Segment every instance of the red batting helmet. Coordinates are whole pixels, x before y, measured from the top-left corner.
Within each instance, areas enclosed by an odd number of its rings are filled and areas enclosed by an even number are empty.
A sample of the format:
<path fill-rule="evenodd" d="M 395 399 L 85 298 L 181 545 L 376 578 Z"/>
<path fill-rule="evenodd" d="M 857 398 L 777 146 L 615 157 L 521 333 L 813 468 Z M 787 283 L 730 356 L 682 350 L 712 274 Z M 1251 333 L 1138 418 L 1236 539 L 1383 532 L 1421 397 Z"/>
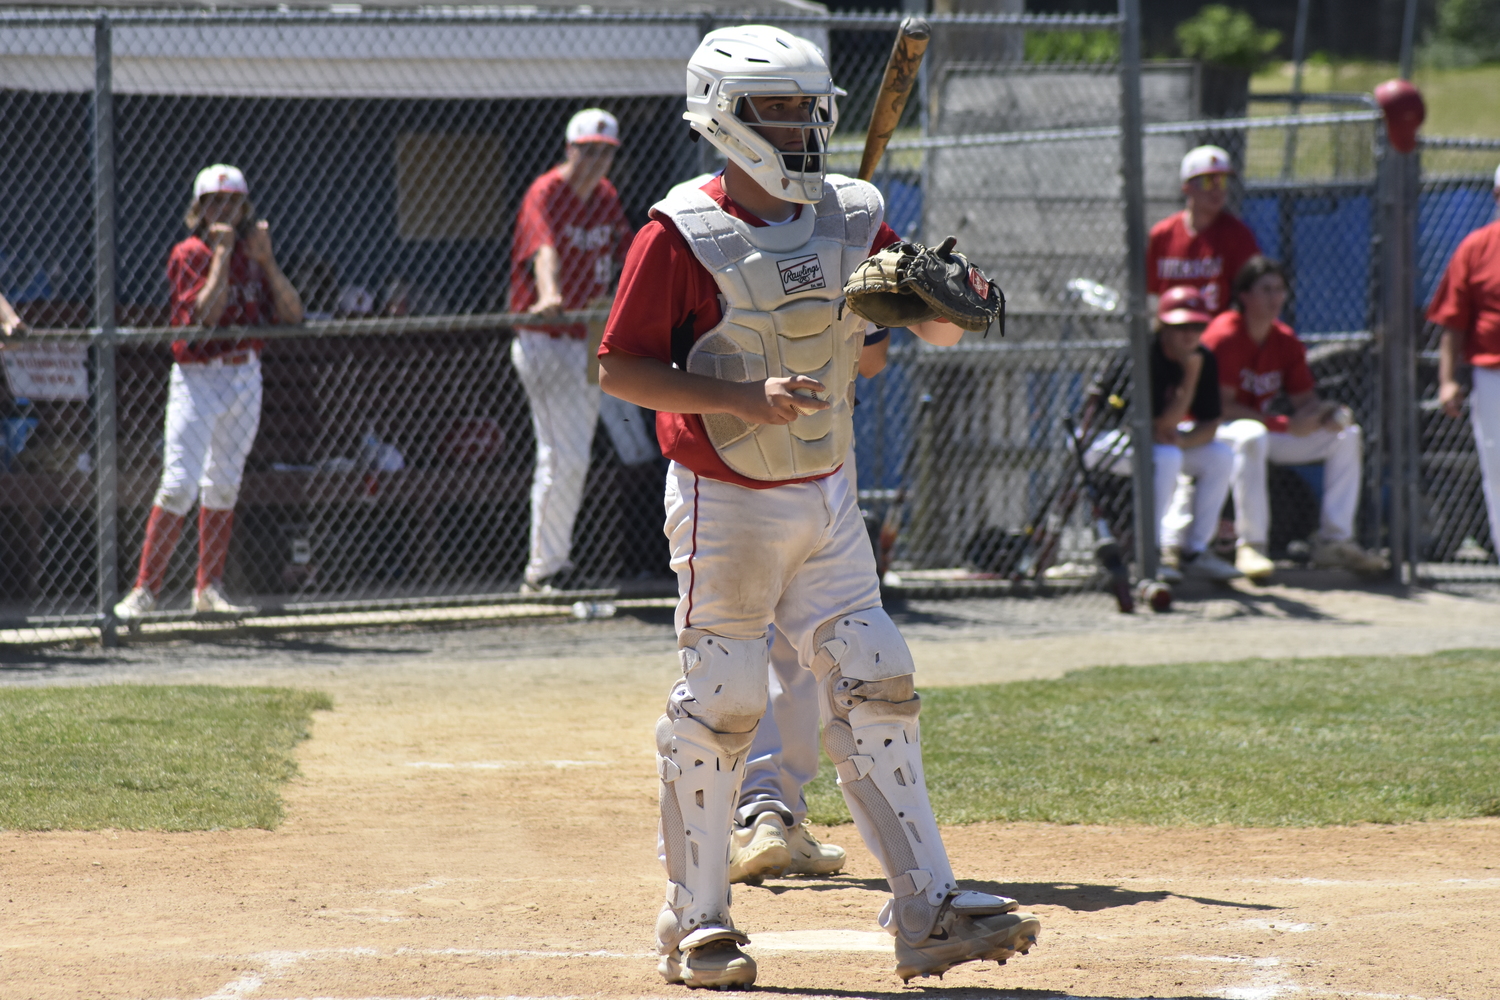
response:
<path fill-rule="evenodd" d="M 1417 141 L 1417 131 L 1425 118 L 1425 105 L 1419 90 L 1407 80 L 1395 79 L 1379 84 L 1374 91 L 1375 99 L 1385 115 L 1388 136 L 1391 146 L 1400 153 L 1409 153 L 1416 149 Z"/>
<path fill-rule="evenodd" d="M 1201 289 L 1193 286 L 1176 286 L 1163 293 L 1159 300 L 1157 315 L 1158 322 L 1165 326 L 1196 324 L 1207 324 L 1212 321 L 1213 315 L 1208 308 Z"/>

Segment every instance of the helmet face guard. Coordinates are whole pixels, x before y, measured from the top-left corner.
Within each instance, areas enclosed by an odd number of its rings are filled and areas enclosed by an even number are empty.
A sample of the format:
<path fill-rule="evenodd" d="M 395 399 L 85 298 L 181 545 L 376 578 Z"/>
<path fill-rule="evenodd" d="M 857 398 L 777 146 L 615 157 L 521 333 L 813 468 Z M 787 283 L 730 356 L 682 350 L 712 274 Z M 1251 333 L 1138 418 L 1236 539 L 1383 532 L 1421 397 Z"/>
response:
<path fill-rule="evenodd" d="M 845 93 L 833 85 L 821 52 L 809 42 L 778 29 L 754 26 L 717 31 L 707 36 L 687 68 L 687 109 L 683 115 L 693 128 L 773 196 L 786 201 L 814 203 L 822 199 L 827 149 L 838 118 L 837 99 Z"/>

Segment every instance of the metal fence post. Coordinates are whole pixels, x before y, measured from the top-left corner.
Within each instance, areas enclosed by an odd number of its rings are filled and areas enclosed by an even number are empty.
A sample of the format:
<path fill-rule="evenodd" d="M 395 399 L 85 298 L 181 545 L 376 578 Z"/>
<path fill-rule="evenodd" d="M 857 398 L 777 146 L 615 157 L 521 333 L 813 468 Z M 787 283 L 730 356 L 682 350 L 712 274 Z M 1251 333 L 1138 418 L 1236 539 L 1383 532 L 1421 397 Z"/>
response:
<path fill-rule="evenodd" d="M 1415 243 L 1417 162 L 1416 153 L 1402 154 L 1389 147 L 1383 136 L 1379 172 L 1382 243 L 1382 352 L 1384 405 L 1389 487 L 1388 526 L 1393 578 L 1398 582 L 1413 582 L 1416 576 L 1420 514 L 1416 433 L 1415 332 Z"/>
<path fill-rule="evenodd" d="M 104 646 L 117 644 L 117 630 L 112 608 L 118 596 L 117 563 L 118 509 L 116 382 L 116 314 L 115 147 L 112 91 L 112 26 L 108 15 L 101 14 L 95 23 L 94 164 L 95 264 L 95 327 L 93 343 L 95 381 L 92 392 L 96 446 L 95 478 L 97 617 Z"/>
<path fill-rule="evenodd" d="M 1120 0 L 1119 12 L 1122 19 L 1120 79 L 1121 103 L 1121 160 L 1128 281 L 1127 297 L 1133 374 L 1131 432 L 1134 445 L 1133 473 L 1135 553 L 1140 578 L 1155 579 L 1158 569 L 1155 511 L 1150 372 L 1150 335 L 1147 316 L 1145 203 L 1141 95 L 1141 0 Z"/>

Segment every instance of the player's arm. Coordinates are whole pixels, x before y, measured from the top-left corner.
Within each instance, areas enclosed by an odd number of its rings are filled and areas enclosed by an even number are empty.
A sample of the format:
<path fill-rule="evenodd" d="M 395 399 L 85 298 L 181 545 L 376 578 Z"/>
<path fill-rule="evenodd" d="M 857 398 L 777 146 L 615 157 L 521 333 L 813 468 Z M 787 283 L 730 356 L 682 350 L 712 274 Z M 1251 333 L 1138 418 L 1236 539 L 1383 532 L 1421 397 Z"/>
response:
<path fill-rule="evenodd" d="M 559 272 L 559 256 L 555 247 L 550 244 L 543 244 L 536 250 L 531 262 L 533 274 L 537 290 L 537 300 L 530 311 L 535 314 L 554 315 L 562 311 L 563 303 L 560 291 Z"/>
<path fill-rule="evenodd" d="M 859 375 L 867 379 L 873 378 L 886 368 L 890 342 L 889 331 L 882 330 L 883 335 L 879 340 L 874 342 L 866 341 L 862 348 L 858 368 Z"/>
<path fill-rule="evenodd" d="M 683 371 L 658 359 L 634 355 L 616 350 L 600 356 L 600 387 L 609 394 L 652 410 L 691 414 L 728 413 L 754 424 L 785 425 L 801 415 L 797 407 L 807 410 L 827 409 L 830 404 L 823 400 L 794 394 L 794 390 L 817 392 L 826 390 L 823 384 L 805 376 L 736 383 Z"/>
<path fill-rule="evenodd" d="M 1192 430 L 1181 435 L 1179 441 L 1181 448 L 1195 448 L 1213 441 L 1221 422 L 1219 418 L 1214 419 L 1195 422 Z"/>
<path fill-rule="evenodd" d="M 1183 445 L 1178 428 L 1179 424 L 1186 420 L 1198 388 L 1198 380 L 1203 368 L 1203 356 L 1195 351 L 1182 363 L 1183 381 L 1169 390 L 1165 408 L 1162 413 L 1153 419 L 1153 436 L 1158 443 Z"/>
<path fill-rule="evenodd" d="M 0 294 L 0 333 L 7 337 L 25 333 L 25 325 L 13 307 L 4 296 Z"/>
<path fill-rule="evenodd" d="M 1266 415 L 1255 409 L 1245 405 L 1237 400 L 1238 386 L 1232 383 L 1220 382 L 1220 391 L 1222 419 L 1228 421 L 1247 419 L 1266 422 Z"/>
<path fill-rule="evenodd" d="M 268 281 L 276 319 L 279 324 L 296 325 L 303 322 L 304 310 L 300 295 L 280 267 L 274 255 L 269 232 L 269 222 L 260 219 L 253 227 L 247 240 L 247 252 L 260 266 Z"/>
<path fill-rule="evenodd" d="M 1443 410 L 1449 417 L 1456 418 L 1461 416 L 1463 401 L 1466 395 L 1465 388 L 1457 381 L 1457 374 L 1463 357 L 1465 334 L 1460 330 L 1443 325 L 1439 343 L 1439 401 Z"/>
<path fill-rule="evenodd" d="M 233 226 L 223 223 L 214 223 L 209 228 L 206 241 L 211 253 L 209 268 L 193 298 L 193 317 L 195 322 L 206 327 L 217 326 L 227 305 L 230 268 L 230 261 L 236 241 L 236 232 Z"/>

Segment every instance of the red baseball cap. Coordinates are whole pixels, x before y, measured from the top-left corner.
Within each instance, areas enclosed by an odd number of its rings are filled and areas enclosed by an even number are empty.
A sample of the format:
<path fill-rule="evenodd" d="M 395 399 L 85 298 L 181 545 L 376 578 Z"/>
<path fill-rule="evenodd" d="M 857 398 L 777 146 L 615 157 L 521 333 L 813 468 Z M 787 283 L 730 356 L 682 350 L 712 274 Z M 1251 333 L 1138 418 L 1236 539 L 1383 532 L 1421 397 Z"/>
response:
<path fill-rule="evenodd" d="M 1159 300 L 1157 318 L 1162 325 L 1169 326 L 1210 323 L 1214 315 L 1209 311 L 1201 290 L 1193 286 L 1176 286 L 1163 293 Z"/>

